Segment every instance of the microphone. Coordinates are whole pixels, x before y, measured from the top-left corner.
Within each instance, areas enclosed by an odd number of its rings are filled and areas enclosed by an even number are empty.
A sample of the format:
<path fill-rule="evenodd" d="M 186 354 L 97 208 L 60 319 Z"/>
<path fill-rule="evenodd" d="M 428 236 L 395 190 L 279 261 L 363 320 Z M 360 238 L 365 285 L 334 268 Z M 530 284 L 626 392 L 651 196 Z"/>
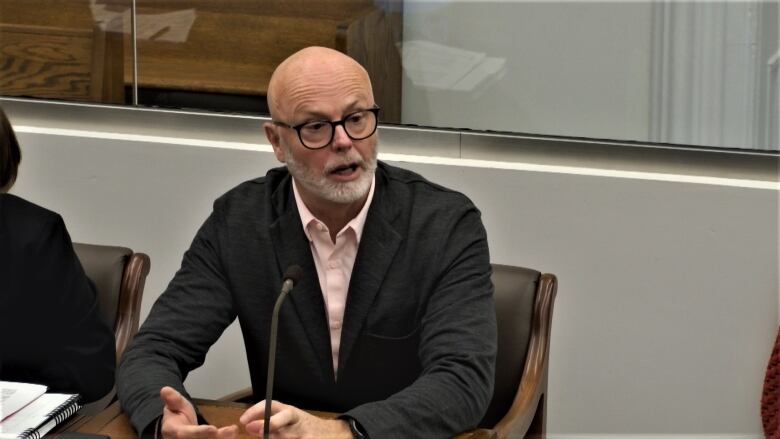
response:
<path fill-rule="evenodd" d="M 290 265 L 284 273 L 282 286 L 280 294 L 277 299 L 273 311 L 269 344 L 268 367 L 266 389 L 263 439 L 269 438 L 272 394 L 274 379 L 275 357 L 276 352 L 277 336 L 278 316 L 280 308 L 285 298 L 302 276 L 303 272 L 300 266 L 296 265 Z"/>

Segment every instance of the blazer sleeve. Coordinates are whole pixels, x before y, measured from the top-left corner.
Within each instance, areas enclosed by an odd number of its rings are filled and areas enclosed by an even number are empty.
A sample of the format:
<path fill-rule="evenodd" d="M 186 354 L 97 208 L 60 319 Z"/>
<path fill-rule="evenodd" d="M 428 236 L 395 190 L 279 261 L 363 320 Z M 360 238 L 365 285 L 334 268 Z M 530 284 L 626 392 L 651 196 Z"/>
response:
<path fill-rule="evenodd" d="M 37 376 L 35 380 L 46 384 L 50 391 L 80 393 L 83 402 L 91 402 L 107 394 L 113 388 L 116 357 L 114 335 L 100 315 L 97 295 L 92 284 L 87 277 L 73 249 L 71 240 L 60 215 L 53 215 L 41 231 L 41 238 L 37 245 L 30 249 L 29 258 L 34 263 L 25 265 L 31 293 L 39 303 L 31 303 L 29 308 L 37 310 L 38 314 L 33 322 L 45 322 L 45 325 L 30 324 L 28 334 L 30 338 L 23 349 L 31 349 L 27 356 L 37 362 L 31 368 Z"/>
<path fill-rule="evenodd" d="M 163 405 L 158 394 L 163 386 L 171 386 L 190 399 L 182 384 L 188 373 L 203 364 L 207 351 L 236 316 L 221 257 L 218 214 L 216 208 L 197 233 L 189 249 L 185 252 L 181 266 L 166 290 L 155 303 L 144 323 L 124 354 L 118 372 L 118 394 L 123 410 L 127 413 L 134 428 L 140 433 L 162 414 Z"/>
<path fill-rule="evenodd" d="M 413 384 L 385 400 L 363 404 L 345 413 L 354 418 L 364 427 L 369 437 L 440 438 L 449 437 L 476 426 L 483 416 L 492 395 L 497 341 L 493 288 L 490 278 L 491 272 L 486 234 L 477 209 L 470 204 L 470 208 L 453 217 L 440 258 L 431 274 L 438 277 L 422 320 L 418 355 L 424 371 Z"/>

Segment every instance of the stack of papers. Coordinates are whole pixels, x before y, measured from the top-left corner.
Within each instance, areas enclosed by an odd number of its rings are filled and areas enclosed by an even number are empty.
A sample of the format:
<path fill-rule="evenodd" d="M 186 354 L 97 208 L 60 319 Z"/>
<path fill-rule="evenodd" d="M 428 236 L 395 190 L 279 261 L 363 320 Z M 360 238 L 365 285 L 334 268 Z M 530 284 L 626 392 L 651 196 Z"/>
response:
<path fill-rule="evenodd" d="M 46 393 L 47 387 L 42 385 L 5 381 L 0 381 L 0 439 L 39 439 L 53 428 L 76 412 L 81 407 L 78 403 L 79 395 L 75 394 Z"/>

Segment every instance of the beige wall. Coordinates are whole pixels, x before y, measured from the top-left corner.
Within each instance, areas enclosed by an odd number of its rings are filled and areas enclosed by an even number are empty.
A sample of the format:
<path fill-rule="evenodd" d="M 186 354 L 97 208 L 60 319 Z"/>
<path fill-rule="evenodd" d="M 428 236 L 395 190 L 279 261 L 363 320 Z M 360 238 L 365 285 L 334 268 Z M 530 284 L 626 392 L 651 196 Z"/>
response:
<path fill-rule="evenodd" d="M 720 433 L 735 437 L 760 437 L 759 402 L 763 372 L 778 323 L 778 189 L 684 182 L 684 176 L 664 182 L 638 174 L 581 173 L 540 168 L 500 169 L 469 161 L 405 158 L 403 165 L 445 185 L 464 191 L 481 208 L 488 232 L 493 262 L 528 266 L 559 275 L 560 283 L 553 328 L 548 429 L 553 437 L 644 437 L 666 433 L 680 438 Z M 126 245 L 149 254 L 153 262 L 142 308 L 144 316 L 177 269 L 183 253 L 217 196 L 243 180 L 262 174 L 276 162 L 267 145 L 221 144 L 179 138 L 121 140 L 119 135 L 22 129 L 19 136 L 24 150 L 23 166 L 14 192 L 62 214 L 75 241 Z M 239 328 L 231 326 L 208 355 L 206 365 L 192 374 L 186 383 L 195 396 L 215 397 L 248 385 L 248 374 Z M 222 134 L 229 141 L 229 129 Z"/>

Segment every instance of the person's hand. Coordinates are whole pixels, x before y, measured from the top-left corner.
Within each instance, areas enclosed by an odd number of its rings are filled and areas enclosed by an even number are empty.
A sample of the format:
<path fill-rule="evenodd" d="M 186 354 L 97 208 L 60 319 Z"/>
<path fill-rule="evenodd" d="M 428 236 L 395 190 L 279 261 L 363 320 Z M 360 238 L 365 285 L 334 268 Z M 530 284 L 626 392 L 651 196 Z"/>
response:
<path fill-rule="evenodd" d="M 328 420 L 319 418 L 295 407 L 283 404 L 277 401 L 272 401 L 271 409 L 272 413 L 269 423 L 269 439 L 310 439 L 314 438 L 331 439 L 354 439 L 347 423 L 342 420 Z M 248 409 L 242 414 L 239 420 L 249 434 L 262 436 L 264 427 L 265 401 L 261 401 Z"/>
<path fill-rule="evenodd" d="M 166 439 L 234 439 L 238 433 L 238 427 L 234 425 L 219 428 L 209 425 L 198 425 L 197 416 L 194 408 L 191 403 L 173 388 L 166 386 L 161 389 L 160 395 L 165 405 L 161 422 L 161 429 L 162 437 Z"/>

